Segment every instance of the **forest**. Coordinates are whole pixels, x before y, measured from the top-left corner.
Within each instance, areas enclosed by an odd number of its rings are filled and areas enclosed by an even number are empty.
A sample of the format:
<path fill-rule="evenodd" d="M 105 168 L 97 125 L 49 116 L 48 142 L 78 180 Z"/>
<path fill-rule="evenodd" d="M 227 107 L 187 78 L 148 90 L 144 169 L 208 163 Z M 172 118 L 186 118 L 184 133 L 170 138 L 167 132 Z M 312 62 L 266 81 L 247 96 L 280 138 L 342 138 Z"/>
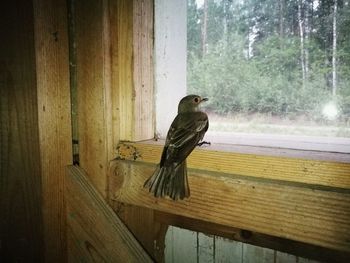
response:
<path fill-rule="evenodd" d="M 197 93 L 209 97 L 208 110 L 220 116 L 231 116 L 239 114 L 243 116 L 264 115 L 281 119 L 296 120 L 322 125 L 330 124 L 349 128 L 350 118 L 350 1 L 346 0 L 208 0 L 201 1 L 188 0 L 187 17 L 187 84 L 189 93 Z M 337 136 L 350 136 L 347 132 Z"/>

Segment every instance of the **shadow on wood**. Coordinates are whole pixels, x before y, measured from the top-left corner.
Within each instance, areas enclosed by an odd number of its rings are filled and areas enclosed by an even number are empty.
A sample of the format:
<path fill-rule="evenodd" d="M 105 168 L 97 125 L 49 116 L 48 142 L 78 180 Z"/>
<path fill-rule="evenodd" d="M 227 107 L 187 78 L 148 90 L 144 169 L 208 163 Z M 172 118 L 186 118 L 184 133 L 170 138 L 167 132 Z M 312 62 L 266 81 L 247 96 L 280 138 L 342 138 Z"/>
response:
<path fill-rule="evenodd" d="M 85 172 L 80 167 L 74 166 L 68 166 L 67 171 L 67 186 L 66 190 L 67 194 L 68 255 L 69 262 L 152 262 L 152 260 L 118 217 L 108 205 L 102 197 L 94 188 L 87 179 Z"/>

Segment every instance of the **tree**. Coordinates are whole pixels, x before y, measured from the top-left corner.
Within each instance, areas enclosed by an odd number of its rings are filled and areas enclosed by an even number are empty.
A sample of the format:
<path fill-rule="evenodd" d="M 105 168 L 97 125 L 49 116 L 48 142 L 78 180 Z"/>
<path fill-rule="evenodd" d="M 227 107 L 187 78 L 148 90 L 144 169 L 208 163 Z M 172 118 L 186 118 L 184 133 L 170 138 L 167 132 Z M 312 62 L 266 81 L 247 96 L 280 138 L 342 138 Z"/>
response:
<path fill-rule="evenodd" d="M 305 26 L 304 20 L 302 16 L 303 0 L 298 0 L 298 23 L 299 27 L 300 45 L 300 60 L 302 75 L 302 82 L 303 88 L 305 88 L 306 76 L 305 54 L 304 43 L 304 24 Z"/>
<path fill-rule="evenodd" d="M 337 62 L 336 64 L 337 57 L 336 59 L 337 53 L 337 14 L 338 4 L 338 0 L 334 0 L 333 13 L 333 28 L 332 55 L 332 92 L 333 96 L 335 96 L 337 91 Z"/>
<path fill-rule="evenodd" d="M 201 56 L 201 34 L 200 15 L 196 2 L 196 0 L 188 0 L 187 13 L 187 44 L 188 56 L 197 56 L 197 57 Z"/>
<path fill-rule="evenodd" d="M 204 0 L 203 10 L 203 14 L 202 31 L 202 56 L 205 56 L 207 52 L 207 33 L 208 15 L 208 0 Z"/>
<path fill-rule="evenodd" d="M 234 1 L 230 0 L 206 0 L 203 6 L 198 7 L 195 0 L 189 0 L 188 14 L 196 17 L 188 18 L 188 27 L 190 32 L 188 38 L 188 87 L 191 92 L 196 92 L 212 97 L 209 103 L 213 110 L 222 113 L 237 111 L 248 113 L 256 112 L 283 115 L 304 115 L 315 119 L 320 118 L 321 106 L 329 99 L 329 95 L 334 94 L 342 105 L 343 112 L 350 112 L 350 0 L 263 0 Z"/>

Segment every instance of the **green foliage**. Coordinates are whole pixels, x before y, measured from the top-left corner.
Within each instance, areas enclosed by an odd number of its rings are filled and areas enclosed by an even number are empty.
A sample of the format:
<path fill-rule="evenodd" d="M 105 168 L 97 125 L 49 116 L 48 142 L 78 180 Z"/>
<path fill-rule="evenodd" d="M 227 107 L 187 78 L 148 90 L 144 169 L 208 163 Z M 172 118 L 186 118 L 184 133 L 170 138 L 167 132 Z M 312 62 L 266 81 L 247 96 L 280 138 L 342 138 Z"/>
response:
<path fill-rule="evenodd" d="M 223 0 L 219 1 L 209 0 L 208 9 L 208 33 L 207 54 L 201 54 L 201 41 L 200 37 L 203 17 L 203 9 L 196 6 L 195 1 L 191 0 L 189 14 L 195 15 L 196 19 L 188 18 L 189 27 L 191 31 L 188 46 L 188 89 L 190 93 L 197 93 L 211 98 L 207 106 L 213 111 L 220 114 L 225 114 L 233 112 L 250 113 L 265 113 L 281 116 L 297 116 L 302 114 L 313 120 L 321 119 L 322 106 L 331 99 L 332 90 L 331 83 L 332 67 L 331 63 L 332 47 L 332 33 L 331 20 L 333 1 L 320 1 L 320 5 L 313 14 L 309 13 L 310 25 L 310 36 L 304 44 L 304 48 L 308 55 L 308 71 L 306 80 L 302 80 L 300 56 L 300 39 L 297 20 L 297 1 L 279 1 L 265 0 L 235 1 Z M 336 100 L 341 107 L 345 118 L 350 118 L 350 34 L 349 30 L 350 22 L 350 3 L 344 5 L 341 1 L 339 11 L 337 63 L 337 71 L 338 83 Z M 254 31 L 255 41 L 249 40 L 249 35 Z M 282 2 L 286 5 L 283 10 L 277 4 Z M 310 6 L 312 1 L 304 1 Z M 283 19 L 281 23 L 281 15 L 278 10 L 282 13 Z M 191 35 L 197 33 L 197 38 Z"/>

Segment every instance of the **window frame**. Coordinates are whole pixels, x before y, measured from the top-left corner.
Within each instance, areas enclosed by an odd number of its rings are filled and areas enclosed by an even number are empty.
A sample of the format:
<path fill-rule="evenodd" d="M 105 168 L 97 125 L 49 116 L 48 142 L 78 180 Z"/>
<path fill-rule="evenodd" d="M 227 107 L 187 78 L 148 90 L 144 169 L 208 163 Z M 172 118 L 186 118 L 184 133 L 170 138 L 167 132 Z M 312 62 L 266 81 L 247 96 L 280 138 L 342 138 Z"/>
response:
<path fill-rule="evenodd" d="M 285 186 L 295 186 L 312 191 L 315 189 L 326 192 L 333 192 L 349 194 L 350 186 L 350 179 L 347 175 L 350 171 L 349 154 L 323 153 L 316 151 L 305 151 L 275 148 L 213 143 L 212 145 L 206 148 L 196 148 L 188 159 L 188 167 L 190 173 L 196 172 L 205 173 L 209 182 L 222 174 L 230 178 L 240 178 L 246 181 L 262 182 L 264 184 L 277 184 Z M 146 166 L 149 172 L 159 161 L 164 141 L 152 138 L 151 133 L 141 133 L 136 137 L 137 122 L 143 122 L 148 128 L 154 125 L 155 108 L 148 108 L 147 117 L 143 118 L 144 104 L 154 103 L 154 91 L 145 93 L 143 88 L 151 83 L 141 77 L 140 81 L 132 81 L 128 78 L 127 85 L 120 91 L 120 101 L 126 99 L 119 110 L 119 128 L 127 127 L 128 132 L 120 134 L 116 160 L 110 162 L 109 173 L 109 191 L 108 195 L 112 201 L 129 203 L 130 200 L 117 199 L 124 197 L 115 195 L 121 189 L 126 189 L 128 193 L 135 194 L 135 198 L 148 197 L 141 204 L 134 200 L 130 204 L 153 209 L 159 211 L 164 211 L 165 205 L 168 212 L 178 206 L 189 206 L 187 200 L 174 203 L 167 199 L 155 199 L 143 189 L 141 184 L 135 185 L 132 180 L 142 180 L 147 175 L 143 171 Z M 135 52 L 128 53 L 127 57 L 131 55 L 133 78 L 138 78 L 137 72 L 142 72 L 142 68 L 153 62 L 152 52 L 149 52 L 153 45 L 144 46 L 141 42 L 140 46 L 146 47 Z M 144 39 L 142 34 L 134 34 L 131 43 Z M 147 31 L 148 35 L 147 39 L 152 39 L 153 30 Z M 127 165 L 131 169 L 126 173 L 121 167 Z M 131 117 L 123 113 L 128 111 L 132 112 Z M 136 96 L 141 96 L 141 100 L 135 100 Z M 173 217 L 179 216 L 173 210 Z M 138 11 L 134 10 L 134 16 L 138 15 Z M 129 72 L 119 72 L 120 76 Z M 140 174 L 144 177 L 135 179 Z M 141 173 L 133 174 L 134 170 Z M 137 26 L 134 21 L 134 31 Z M 118 80 L 122 83 L 123 77 Z M 293 235 L 288 237 L 293 240 Z M 126 38 L 130 39 L 130 33 Z M 148 86 L 154 89 L 154 85 Z M 205 203 L 197 205 L 205 206 Z"/>
<path fill-rule="evenodd" d="M 156 131 L 157 137 L 164 139 L 172 121 L 176 114 L 178 101 L 186 94 L 186 77 L 186 71 L 182 71 L 178 69 L 178 63 L 186 69 L 187 46 L 185 49 L 183 43 L 179 47 L 173 44 L 180 34 L 186 41 L 187 35 L 187 24 L 176 24 L 173 19 L 179 19 L 179 12 L 184 12 L 185 19 L 187 16 L 186 11 L 182 10 L 187 8 L 187 1 L 183 0 L 181 5 L 186 5 L 185 8 L 181 7 L 176 9 L 177 1 L 175 5 L 172 1 L 161 1 L 155 0 L 154 30 L 155 48 L 154 53 L 155 65 L 154 67 L 155 75 L 156 113 Z M 209 118 L 209 129 L 204 138 L 214 143 L 242 146 L 256 147 L 258 155 L 263 149 L 282 148 L 288 150 L 300 150 L 301 157 L 305 151 L 316 151 L 322 152 L 322 160 L 346 161 L 346 154 L 350 154 L 350 138 L 345 138 L 318 136 L 288 135 L 277 134 L 224 132 L 215 131 L 211 131 L 210 126 L 210 115 Z M 156 20 L 159 13 L 160 15 L 159 21 Z"/>

